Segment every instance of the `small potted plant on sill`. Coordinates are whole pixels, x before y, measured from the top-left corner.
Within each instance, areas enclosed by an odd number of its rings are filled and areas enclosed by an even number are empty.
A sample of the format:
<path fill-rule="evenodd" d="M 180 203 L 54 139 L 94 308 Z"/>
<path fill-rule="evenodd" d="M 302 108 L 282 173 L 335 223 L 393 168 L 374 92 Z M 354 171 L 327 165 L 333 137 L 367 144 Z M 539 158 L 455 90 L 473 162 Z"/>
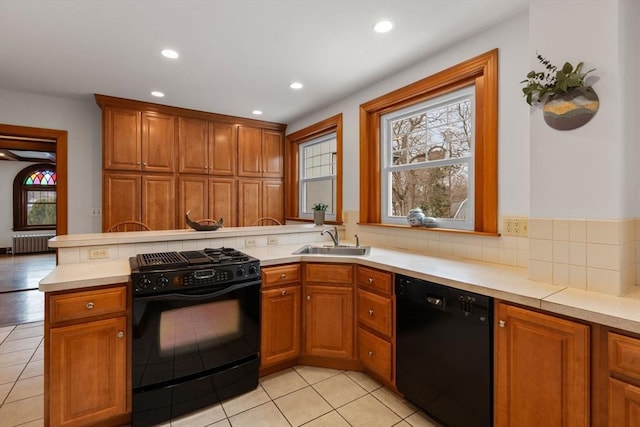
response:
<path fill-rule="evenodd" d="M 599 105 L 599 99 L 593 88 L 585 83 L 585 77 L 595 69 L 583 72 L 584 62 L 578 63 L 576 67 L 567 61 L 560 70 L 548 60 L 538 53 L 537 60 L 545 67 L 545 71 L 530 71 L 521 83 L 525 84 L 522 90 L 528 104 L 532 105 L 544 102 L 543 113 L 545 121 L 550 127 L 560 130 L 571 130 L 586 124 L 597 112 Z"/>
<path fill-rule="evenodd" d="M 328 205 L 323 203 L 317 203 L 313 205 L 314 221 L 315 225 L 320 225 L 324 224 L 325 214 L 325 212 L 328 207 Z"/>

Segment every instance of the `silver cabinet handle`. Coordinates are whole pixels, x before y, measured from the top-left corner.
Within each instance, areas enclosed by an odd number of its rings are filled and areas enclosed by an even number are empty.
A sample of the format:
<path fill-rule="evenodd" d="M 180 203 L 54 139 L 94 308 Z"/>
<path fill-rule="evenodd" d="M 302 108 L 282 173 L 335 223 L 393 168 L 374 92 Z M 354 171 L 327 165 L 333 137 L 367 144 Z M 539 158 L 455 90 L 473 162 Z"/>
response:
<path fill-rule="evenodd" d="M 368 312 L 368 313 L 371 317 L 372 315 L 373 317 L 374 311 L 373 309 L 369 309 Z"/>
<path fill-rule="evenodd" d="M 373 351 L 369 351 L 368 354 L 368 356 L 373 357 L 374 353 Z"/>
<path fill-rule="evenodd" d="M 506 321 L 502 320 L 499 320 L 498 325 L 501 328 L 505 328 L 506 326 Z"/>
<path fill-rule="evenodd" d="M 285 296 L 286 295 L 286 291 L 284 289 L 281 293 L 282 296 Z"/>
<path fill-rule="evenodd" d="M 93 302 L 89 302 L 86 304 L 86 308 L 89 309 L 90 309 L 94 308 L 94 304 Z"/>
<path fill-rule="evenodd" d="M 145 161 L 143 164 L 144 167 L 147 167 L 147 163 Z"/>
<path fill-rule="evenodd" d="M 373 278 L 369 278 L 368 281 L 369 284 L 373 284 L 374 280 Z"/>
<path fill-rule="evenodd" d="M 311 296 L 309 294 L 307 297 L 307 300 L 311 300 Z"/>
<path fill-rule="evenodd" d="M 286 274 L 284 273 L 282 274 L 281 275 L 281 279 L 285 279 L 286 278 Z"/>
<path fill-rule="evenodd" d="M 123 331 L 119 331 L 117 334 L 118 339 L 119 338 L 123 338 L 124 337 L 124 333 Z"/>

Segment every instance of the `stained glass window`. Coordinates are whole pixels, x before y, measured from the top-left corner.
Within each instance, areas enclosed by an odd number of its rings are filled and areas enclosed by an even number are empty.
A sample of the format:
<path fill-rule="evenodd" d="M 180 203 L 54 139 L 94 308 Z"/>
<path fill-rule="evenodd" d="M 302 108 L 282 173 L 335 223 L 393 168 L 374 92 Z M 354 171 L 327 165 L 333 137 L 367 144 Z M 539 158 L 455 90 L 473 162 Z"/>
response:
<path fill-rule="evenodd" d="M 56 172 L 49 170 L 39 170 L 35 171 L 25 179 L 24 184 L 27 185 L 56 185 Z"/>
<path fill-rule="evenodd" d="M 17 214 L 14 220 L 14 230 L 47 229 L 55 229 L 57 219 L 56 214 L 57 193 L 56 189 L 57 181 L 57 176 L 55 168 L 50 165 L 36 164 L 28 167 L 19 172 L 14 183 L 14 200 L 17 205 Z"/>

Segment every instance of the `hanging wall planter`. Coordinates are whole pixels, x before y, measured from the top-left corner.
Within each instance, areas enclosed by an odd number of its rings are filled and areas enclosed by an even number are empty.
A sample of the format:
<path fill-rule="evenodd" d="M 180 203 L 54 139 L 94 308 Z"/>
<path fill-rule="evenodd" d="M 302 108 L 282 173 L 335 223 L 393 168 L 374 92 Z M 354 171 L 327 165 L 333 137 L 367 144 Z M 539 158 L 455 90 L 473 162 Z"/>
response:
<path fill-rule="evenodd" d="M 545 122 L 551 127 L 558 130 L 570 130 L 575 129 L 589 122 L 596 113 L 599 107 L 599 100 L 597 95 L 593 88 L 580 87 L 571 90 L 565 93 L 558 93 L 548 97 L 543 108 L 543 114 Z"/>
<path fill-rule="evenodd" d="M 527 79 L 522 81 L 525 85 L 522 90 L 528 104 L 533 105 L 544 102 L 543 113 L 545 122 L 551 127 L 558 130 L 569 130 L 577 128 L 587 123 L 595 114 L 599 107 L 599 99 L 594 89 L 586 84 L 585 78 L 593 69 L 583 73 L 583 61 L 574 68 L 572 64 L 566 62 L 563 67 L 559 69 L 538 53 L 537 58 L 544 65 L 546 70 L 541 72 L 532 71 L 527 74 Z"/>

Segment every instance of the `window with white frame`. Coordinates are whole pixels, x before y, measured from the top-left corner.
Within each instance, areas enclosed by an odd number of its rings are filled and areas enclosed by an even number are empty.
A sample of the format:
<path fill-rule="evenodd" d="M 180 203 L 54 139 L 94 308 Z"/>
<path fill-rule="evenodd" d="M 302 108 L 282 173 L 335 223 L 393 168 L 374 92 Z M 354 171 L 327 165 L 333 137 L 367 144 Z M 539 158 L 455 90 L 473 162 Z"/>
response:
<path fill-rule="evenodd" d="M 336 184 L 337 164 L 336 133 L 334 132 L 299 144 L 299 217 L 304 218 L 313 218 L 313 205 L 321 203 L 328 205 L 325 218 L 329 220 L 335 219 L 336 215 L 335 209 L 336 205 Z"/>
<path fill-rule="evenodd" d="M 470 86 L 381 116 L 381 187 L 382 191 L 381 218 L 384 223 L 407 224 L 406 216 L 412 208 L 421 208 L 425 216 L 435 218 L 439 227 L 457 229 L 474 230 L 474 134 L 474 87 Z"/>

